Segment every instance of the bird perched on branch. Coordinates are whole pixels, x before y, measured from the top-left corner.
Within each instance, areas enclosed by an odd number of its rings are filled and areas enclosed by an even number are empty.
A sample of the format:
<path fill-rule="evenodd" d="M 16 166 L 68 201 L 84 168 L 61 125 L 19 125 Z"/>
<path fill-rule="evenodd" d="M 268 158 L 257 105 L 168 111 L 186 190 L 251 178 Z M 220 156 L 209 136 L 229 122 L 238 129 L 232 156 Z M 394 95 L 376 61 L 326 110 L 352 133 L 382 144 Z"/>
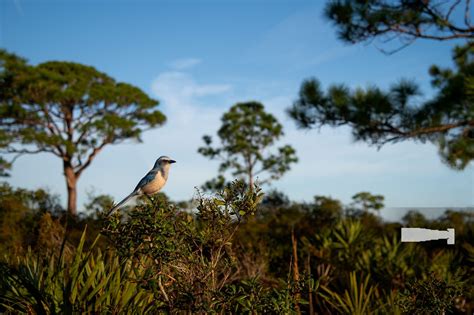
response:
<path fill-rule="evenodd" d="M 177 162 L 166 156 L 160 156 L 156 161 L 153 168 L 143 177 L 132 192 L 126 197 L 111 209 L 109 211 L 107 215 L 111 214 L 112 212 L 121 207 L 132 198 L 138 196 L 145 195 L 148 197 L 160 191 L 166 183 L 168 178 L 170 165 Z"/>

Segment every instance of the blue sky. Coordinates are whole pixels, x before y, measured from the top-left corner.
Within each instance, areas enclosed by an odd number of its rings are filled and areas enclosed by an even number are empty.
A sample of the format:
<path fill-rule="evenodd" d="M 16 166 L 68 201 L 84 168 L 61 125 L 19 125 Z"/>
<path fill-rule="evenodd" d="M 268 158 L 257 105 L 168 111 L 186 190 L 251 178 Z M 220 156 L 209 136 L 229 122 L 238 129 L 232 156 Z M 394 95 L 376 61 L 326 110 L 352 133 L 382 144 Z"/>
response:
<path fill-rule="evenodd" d="M 286 192 L 295 201 L 310 201 L 314 195 L 327 195 L 349 203 L 352 195 L 362 190 L 385 195 L 387 207 L 465 207 L 474 205 L 474 166 L 462 172 L 453 171 L 441 163 L 434 145 L 409 142 L 385 146 L 380 151 L 363 143 L 354 143 L 347 128 L 324 128 L 320 131 L 299 131 L 283 111 L 295 100 L 303 78 L 317 77 L 325 87 L 333 83 L 345 83 L 352 87 L 365 87 L 371 84 L 387 87 L 401 78 L 415 79 L 419 83 L 427 99 L 432 93 L 427 69 L 432 64 L 451 66 L 451 43 L 420 41 L 394 55 L 385 56 L 373 44 L 347 45 L 337 39 L 334 28 L 322 17 L 323 1 L 131 1 L 46 1 L 0 0 L 0 46 L 27 59 L 33 64 L 51 60 L 73 61 L 91 65 L 119 80 L 134 84 L 161 102 L 160 107 L 169 119 L 165 126 L 146 133 L 141 144 L 126 144 L 106 148 L 79 180 L 79 203 L 85 202 L 87 192 L 112 194 L 117 199 L 128 194 L 160 155 L 170 155 L 178 161 L 164 190 L 173 199 L 190 199 L 194 194 L 194 188 L 216 174 L 218 164 L 199 156 L 196 149 L 202 145 L 201 135 L 215 133 L 220 123 L 220 115 L 238 101 L 258 100 L 283 123 L 286 134 L 281 143 L 290 143 L 296 148 L 300 161 L 292 170 L 272 186 Z M 14 166 L 9 182 L 13 185 L 30 188 L 46 187 L 65 198 L 65 187 L 60 161 L 45 154 L 20 158 Z M 386 218 L 398 218 L 401 213 L 386 208 L 383 213 Z"/>

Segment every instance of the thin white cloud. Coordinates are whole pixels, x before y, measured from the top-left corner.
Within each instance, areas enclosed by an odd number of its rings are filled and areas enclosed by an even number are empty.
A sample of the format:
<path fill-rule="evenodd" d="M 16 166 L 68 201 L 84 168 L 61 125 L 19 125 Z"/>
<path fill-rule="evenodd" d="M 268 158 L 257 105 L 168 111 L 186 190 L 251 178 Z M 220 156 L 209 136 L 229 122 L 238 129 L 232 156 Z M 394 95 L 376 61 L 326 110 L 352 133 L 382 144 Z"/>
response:
<path fill-rule="evenodd" d="M 206 84 L 199 83 L 188 73 L 177 71 L 168 71 L 160 74 L 153 82 L 151 87 L 153 94 L 163 101 L 165 106 L 175 107 L 178 106 L 195 105 L 198 101 L 196 98 L 222 94 L 231 90 L 232 86 L 229 84 L 212 84 L 204 83 Z"/>
<path fill-rule="evenodd" d="M 285 65 L 284 69 L 287 71 L 300 71 L 304 69 L 315 68 L 349 56 L 355 54 L 360 50 L 361 46 L 347 46 L 338 39 L 332 26 L 321 18 L 321 7 L 317 6 L 309 6 L 304 9 L 291 13 L 265 32 L 261 34 L 260 38 L 255 44 L 244 51 L 243 56 L 247 61 L 256 62 L 259 64 L 274 64 Z"/>
<path fill-rule="evenodd" d="M 176 70 L 182 70 L 189 69 L 201 63 L 202 62 L 200 59 L 196 58 L 182 58 L 184 59 L 179 59 L 175 60 L 172 62 L 170 64 L 171 67 Z"/>
<path fill-rule="evenodd" d="M 203 145 L 202 136 L 206 134 L 214 135 L 220 126 L 220 117 L 230 104 L 229 99 L 234 86 L 226 83 L 211 83 L 199 81 L 189 73 L 182 71 L 167 71 L 159 74 L 152 83 L 151 88 L 152 94 L 160 100 L 163 111 L 167 117 L 167 123 L 163 127 L 145 134 L 144 139 L 146 146 L 138 148 L 140 152 L 135 151 L 136 155 L 141 156 L 144 161 L 150 160 L 149 156 L 169 155 L 179 162 L 173 167 L 172 174 L 164 192 L 170 195 L 172 199 L 178 200 L 191 198 L 195 192 L 194 187 L 199 186 L 216 175 L 218 164 L 207 159 L 197 153 L 198 148 Z"/>
<path fill-rule="evenodd" d="M 24 16 L 24 12 L 22 6 L 20 2 L 20 0 L 13 0 L 15 7 L 19 15 L 23 17 Z"/>
<path fill-rule="evenodd" d="M 332 47 L 328 49 L 317 52 L 314 57 L 310 58 L 306 64 L 301 65 L 306 67 L 311 66 L 318 66 L 329 62 L 335 60 L 345 57 L 354 53 L 360 50 L 360 46 L 350 46 L 348 47 L 341 44 L 337 44 Z"/>

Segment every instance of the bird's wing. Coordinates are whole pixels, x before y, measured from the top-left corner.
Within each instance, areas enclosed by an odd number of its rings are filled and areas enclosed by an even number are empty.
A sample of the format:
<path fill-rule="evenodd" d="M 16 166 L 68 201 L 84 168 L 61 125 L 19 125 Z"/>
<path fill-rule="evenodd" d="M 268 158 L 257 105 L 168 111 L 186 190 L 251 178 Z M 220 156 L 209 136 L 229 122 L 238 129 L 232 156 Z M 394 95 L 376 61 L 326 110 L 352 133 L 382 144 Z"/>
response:
<path fill-rule="evenodd" d="M 127 202 L 132 198 L 138 195 L 140 195 L 139 189 L 146 185 L 155 179 L 157 171 L 155 170 L 151 170 L 143 177 L 137 185 L 133 192 L 111 209 L 108 211 L 107 216 L 111 214 L 114 211 L 119 208 Z"/>
<path fill-rule="evenodd" d="M 143 177 L 137 185 L 133 192 L 135 192 L 154 180 L 156 176 L 157 172 L 156 170 L 151 170 Z"/>

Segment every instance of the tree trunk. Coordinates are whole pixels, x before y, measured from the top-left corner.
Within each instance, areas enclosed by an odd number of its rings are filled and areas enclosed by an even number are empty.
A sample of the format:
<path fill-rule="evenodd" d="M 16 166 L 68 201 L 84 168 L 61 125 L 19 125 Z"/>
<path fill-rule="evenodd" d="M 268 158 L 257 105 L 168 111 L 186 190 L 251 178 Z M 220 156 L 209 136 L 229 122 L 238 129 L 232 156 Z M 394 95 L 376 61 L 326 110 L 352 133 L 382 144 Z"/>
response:
<path fill-rule="evenodd" d="M 247 171 L 248 173 L 248 182 L 250 191 L 253 191 L 254 185 L 253 173 L 253 169 L 250 163 L 250 159 L 249 161 L 249 166 Z"/>
<path fill-rule="evenodd" d="M 77 182 L 78 178 L 75 173 L 73 168 L 69 163 L 65 162 L 64 163 L 64 172 L 66 179 L 67 190 L 68 196 L 67 210 L 69 215 L 72 216 L 76 216 L 77 214 Z"/>
<path fill-rule="evenodd" d="M 252 173 L 250 170 L 249 175 L 249 188 L 252 192 L 254 187 L 254 182 Z"/>
<path fill-rule="evenodd" d="M 313 301 L 313 289 L 311 285 L 310 285 L 308 289 L 308 293 L 309 311 L 309 315 L 313 315 L 315 314 L 314 310 Z M 310 279 L 312 278 L 311 271 L 311 258 L 310 253 L 307 254 L 306 267 L 306 271 Z"/>
<path fill-rule="evenodd" d="M 291 237 L 293 253 L 293 275 L 294 285 L 298 288 L 300 278 L 299 273 L 298 262 L 298 258 L 297 241 L 294 232 L 294 227 L 292 227 L 291 233 Z M 297 289 L 295 293 L 295 309 L 297 314 L 301 314 L 299 303 L 301 296 L 299 289 L 298 289 Z"/>
<path fill-rule="evenodd" d="M 250 191 L 253 191 L 254 185 L 253 170 L 254 164 L 253 166 L 252 160 L 250 155 L 244 155 L 245 162 L 246 166 L 245 164 L 248 179 L 248 183 Z"/>

